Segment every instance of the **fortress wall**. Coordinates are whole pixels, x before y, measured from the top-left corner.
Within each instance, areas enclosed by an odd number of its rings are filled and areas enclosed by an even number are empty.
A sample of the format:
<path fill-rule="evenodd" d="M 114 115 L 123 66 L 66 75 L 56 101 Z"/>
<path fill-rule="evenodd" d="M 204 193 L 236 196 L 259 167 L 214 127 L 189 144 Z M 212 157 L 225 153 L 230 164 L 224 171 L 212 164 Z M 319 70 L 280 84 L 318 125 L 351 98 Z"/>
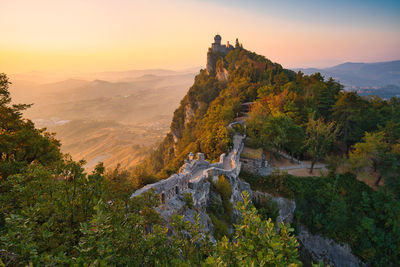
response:
<path fill-rule="evenodd" d="M 204 208 L 207 204 L 210 185 L 208 180 L 213 179 L 221 175 L 225 175 L 233 185 L 237 182 L 241 167 L 240 154 L 243 149 L 245 136 L 237 134 L 234 137 L 234 145 L 233 149 L 228 156 L 225 154 L 221 154 L 219 162 L 211 164 L 208 161 L 204 160 L 204 153 L 197 153 L 197 159 L 193 159 L 193 154 L 189 154 L 189 158 L 181 168 L 178 174 L 173 174 L 168 178 L 152 184 L 147 185 L 142 188 L 137 190 L 132 194 L 131 198 L 138 196 L 147 191 L 153 190 L 155 194 L 159 195 L 162 204 L 172 200 L 186 192 L 192 194 L 195 207 Z M 247 191 L 251 191 L 249 185 Z"/>

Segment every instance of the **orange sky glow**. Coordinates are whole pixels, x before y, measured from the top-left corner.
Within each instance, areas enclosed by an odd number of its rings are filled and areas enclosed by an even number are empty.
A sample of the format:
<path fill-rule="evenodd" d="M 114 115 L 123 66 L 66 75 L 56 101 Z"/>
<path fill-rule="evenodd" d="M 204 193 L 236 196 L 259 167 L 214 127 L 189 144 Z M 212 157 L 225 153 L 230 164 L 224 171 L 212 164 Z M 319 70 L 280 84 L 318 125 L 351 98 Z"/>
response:
<path fill-rule="evenodd" d="M 81 1 L 75 0 L 65 1 L 43 0 L 32 1 L 2 0 L 0 6 L 1 39 L 0 44 L 0 72 L 13 73 L 36 71 L 75 72 L 105 71 L 154 68 L 180 69 L 205 65 L 207 49 L 217 32 L 222 35 L 224 44 L 229 39 L 232 43 L 237 36 L 245 47 L 287 67 L 321 67 L 334 65 L 346 61 L 357 61 L 368 62 L 400 59 L 400 30 L 399 20 L 395 18 L 386 22 L 354 16 L 354 23 L 335 23 L 330 21 L 318 23 L 266 8 L 264 12 L 257 12 L 249 8 L 243 8 L 239 5 L 231 5 L 226 2 L 200 1 L 163 1 L 93 0 Z"/>

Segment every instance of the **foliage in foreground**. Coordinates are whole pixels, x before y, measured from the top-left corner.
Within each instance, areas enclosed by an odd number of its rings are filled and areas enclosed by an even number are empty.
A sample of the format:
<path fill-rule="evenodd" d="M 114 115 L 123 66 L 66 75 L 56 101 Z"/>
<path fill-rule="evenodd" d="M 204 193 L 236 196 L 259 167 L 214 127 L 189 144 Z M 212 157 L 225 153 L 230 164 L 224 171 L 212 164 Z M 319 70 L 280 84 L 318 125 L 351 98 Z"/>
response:
<path fill-rule="evenodd" d="M 244 195 L 244 203 L 239 202 L 237 208 L 242 214 L 242 218 L 235 227 L 234 242 L 225 237 L 214 247 L 199 221 L 199 217 L 195 215 L 195 224 L 183 220 L 183 216 L 175 215 L 170 223 L 171 229 L 164 227 L 153 207 L 159 201 L 150 193 L 128 201 L 129 204 L 117 198 L 110 200 L 100 197 L 97 202 L 92 204 L 91 215 L 85 218 L 75 219 L 71 225 L 69 213 L 54 208 L 64 203 L 65 199 L 54 199 L 47 205 L 43 202 L 35 200 L 32 207 L 12 211 L 6 215 L 5 222 L 1 229 L 1 256 L 8 265 L 25 265 L 30 263 L 34 265 L 111 266 L 216 266 L 289 266 L 298 266 L 297 241 L 291 233 L 293 229 L 280 225 L 280 234 L 275 233 L 272 221 L 261 219 L 256 210 L 250 203 L 248 195 Z M 44 197 L 48 192 L 42 191 L 40 195 Z M 53 193 L 60 197 L 58 189 Z M 169 235 L 169 231 L 173 231 L 174 235 Z M 80 222 L 79 228 L 75 222 Z M 50 215 L 48 209 L 52 207 Z M 101 190 L 107 191 L 105 187 Z"/>
<path fill-rule="evenodd" d="M 240 223 L 235 226 L 234 241 L 231 242 L 227 237 L 223 237 L 221 241 L 218 242 L 216 251 L 213 256 L 207 258 L 206 264 L 213 266 L 298 266 L 302 264 L 298 259 L 298 250 L 297 252 L 298 243 L 295 237 L 291 234 L 294 230 L 283 225 L 279 225 L 280 230 L 278 235 L 274 229 L 274 223 L 271 222 L 272 219 L 264 220 L 259 216 L 255 207 L 251 205 L 248 195 L 244 195 L 244 203 L 238 202 L 237 209 L 242 213 L 242 219 Z"/>

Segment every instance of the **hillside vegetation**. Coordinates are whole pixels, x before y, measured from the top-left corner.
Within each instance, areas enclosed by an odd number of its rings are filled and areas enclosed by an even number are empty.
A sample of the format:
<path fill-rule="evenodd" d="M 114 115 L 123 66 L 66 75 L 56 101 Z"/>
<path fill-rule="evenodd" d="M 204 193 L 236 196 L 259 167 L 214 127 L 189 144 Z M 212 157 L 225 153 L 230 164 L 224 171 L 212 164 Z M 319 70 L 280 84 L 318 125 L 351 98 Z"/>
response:
<path fill-rule="evenodd" d="M 154 153 L 149 157 L 147 161 L 138 167 L 138 171 L 164 178 L 178 169 L 189 152 L 203 152 L 209 160 L 214 160 L 222 153 L 226 152 L 231 144 L 232 133 L 226 127 L 240 112 L 240 104 L 257 98 L 257 89 L 270 84 L 282 84 L 295 79 L 296 74 L 289 70 L 283 69 L 281 65 L 274 63 L 264 57 L 238 47 L 225 56 L 219 55 L 216 65 L 227 70 L 229 74 L 228 80 L 218 80 L 215 73 L 209 73 L 205 70 L 201 70 L 199 75 L 195 77 L 195 82 L 181 102 L 179 108 L 175 110 L 169 133 Z"/>
<path fill-rule="evenodd" d="M 158 178 L 166 178 L 180 167 L 189 152 L 203 152 L 209 160 L 216 160 L 221 153 L 227 152 L 231 144 L 232 133 L 227 126 L 237 117 L 241 117 L 241 103 L 254 102 L 246 120 L 248 140 L 249 145 L 263 148 L 276 154 L 279 150 L 304 159 L 310 159 L 312 164 L 329 156 L 348 157 L 352 159 L 341 167 L 350 171 L 363 172 L 376 171 L 376 185 L 384 177 L 395 193 L 399 192 L 397 169 L 400 164 L 398 150 L 400 134 L 400 99 L 383 100 L 378 97 L 364 98 L 353 92 L 343 92 L 343 86 L 331 78 L 326 80 L 318 73 L 309 76 L 284 69 L 279 64 L 273 63 L 264 57 L 248 51 L 239 46 L 225 56 L 219 54 L 216 61 L 216 72 L 212 73 L 202 70 L 174 113 L 169 132 L 160 145 L 136 170 L 137 177 L 144 176 Z M 229 75 L 227 79 L 218 79 L 218 73 L 226 69 Z M 356 158 L 365 157 L 364 161 Z"/>

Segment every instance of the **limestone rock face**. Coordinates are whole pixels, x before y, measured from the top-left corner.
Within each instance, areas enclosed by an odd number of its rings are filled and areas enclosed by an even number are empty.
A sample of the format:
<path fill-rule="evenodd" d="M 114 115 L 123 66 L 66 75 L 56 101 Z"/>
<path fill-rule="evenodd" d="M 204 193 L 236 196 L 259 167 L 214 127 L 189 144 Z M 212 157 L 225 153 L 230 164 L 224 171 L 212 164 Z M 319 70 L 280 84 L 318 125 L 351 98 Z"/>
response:
<path fill-rule="evenodd" d="M 195 114 L 195 110 L 197 109 L 198 105 L 198 103 L 196 103 L 194 107 L 189 103 L 185 106 L 185 110 L 184 123 L 185 124 L 189 123 L 191 121 Z"/>
<path fill-rule="evenodd" d="M 217 68 L 216 76 L 219 81 L 226 81 L 224 82 L 228 81 L 229 74 L 227 69 L 222 67 L 223 68 Z"/>
<path fill-rule="evenodd" d="M 211 51 L 208 51 L 207 56 L 207 62 L 206 69 L 209 75 L 211 73 L 215 70 L 216 63 L 219 57 L 218 58 L 218 54 Z"/>
<path fill-rule="evenodd" d="M 332 240 L 319 235 L 315 235 L 311 234 L 305 226 L 299 225 L 299 233 L 297 237 L 302 246 L 306 249 L 311 256 L 312 260 L 315 261 L 323 260 L 327 264 L 333 266 L 342 266 L 351 267 L 364 266 L 365 264 L 361 263 L 358 258 L 353 255 L 350 247 L 346 244 L 342 245 L 338 244 Z"/>
<path fill-rule="evenodd" d="M 195 223 L 195 214 L 197 213 L 199 216 L 200 220 L 200 224 L 204 226 L 204 230 L 212 233 L 213 231 L 213 225 L 210 218 L 207 213 L 203 211 L 199 211 L 194 209 L 185 209 L 182 213 L 182 214 L 184 217 L 184 219 L 192 223 Z M 211 234 L 210 237 L 210 241 L 215 244 L 217 243 L 217 242 L 213 236 Z"/>

